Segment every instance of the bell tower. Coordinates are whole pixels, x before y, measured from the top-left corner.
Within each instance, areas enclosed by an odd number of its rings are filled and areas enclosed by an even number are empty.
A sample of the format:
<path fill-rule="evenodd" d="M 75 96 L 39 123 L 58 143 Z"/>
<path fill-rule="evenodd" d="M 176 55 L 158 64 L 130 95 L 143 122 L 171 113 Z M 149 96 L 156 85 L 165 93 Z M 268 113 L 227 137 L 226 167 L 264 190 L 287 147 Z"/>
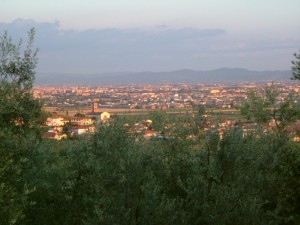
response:
<path fill-rule="evenodd" d="M 93 90 L 92 101 L 92 108 L 91 106 L 92 110 L 93 115 L 94 114 L 98 112 L 99 100 L 98 98 L 95 98 L 95 90 Z"/>
<path fill-rule="evenodd" d="M 94 113 L 98 112 L 98 102 L 94 100 L 93 99 L 92 106 L 92 113 Z"/>

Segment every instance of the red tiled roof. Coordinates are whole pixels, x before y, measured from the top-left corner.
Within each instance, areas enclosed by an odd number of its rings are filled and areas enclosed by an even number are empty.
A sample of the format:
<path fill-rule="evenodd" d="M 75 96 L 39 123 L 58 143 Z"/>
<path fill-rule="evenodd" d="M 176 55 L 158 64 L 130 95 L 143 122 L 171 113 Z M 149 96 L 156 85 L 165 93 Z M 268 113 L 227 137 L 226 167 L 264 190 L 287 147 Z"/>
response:
<path fill-rule="evenodd" d="M 44 136 L 41 137 L 46 138 L 54 138 L 57 134 L 53 132 L 48 132 L 42 135 Z"/>

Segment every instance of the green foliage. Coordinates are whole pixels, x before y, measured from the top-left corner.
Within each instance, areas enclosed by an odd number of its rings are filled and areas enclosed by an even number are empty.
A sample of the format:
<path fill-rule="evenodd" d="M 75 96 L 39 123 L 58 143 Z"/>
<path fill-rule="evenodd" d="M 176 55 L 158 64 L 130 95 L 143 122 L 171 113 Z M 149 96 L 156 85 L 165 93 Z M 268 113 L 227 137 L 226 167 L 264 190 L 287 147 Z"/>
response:
<path fill-rule="evenodd" d="M 34 35 L 33 29 L 28 32 L 29 41 L 22 52 L 22 41 L 16 46 L 9 37 L 7 33 L 0 37 L 0 172 L 0 224 L 20 224 L 25 217 L 25 209 L 34 203 L 29 200 L 30 194 L 34 191 L 35 187 L 30 185 L 30 181 L 26 179 L 26 175 L 32 165 L 32 153 L 39 143 L 39 123 L 42 116 L 41 105 L 38 100 L 34 99 L 31 92 L 37 60 L 36 59 L 36 51 L 32 51 Z"/>
<path fill-rule="evenodd" d="M 12 129 L 14 133 L 21 133 L 30 128 L 31 130 L 39 124 L 42 112 L 41 111 L 41 105 L 38 100 L 35 100 L 32 95 L 31 91 L 35 74 L 35 68 L 37 63 L 37 59 L 36 57 L 37 51 L 32 50 L 35 32 L 32 28 L 28 33 L 29 39 L 27 45 L 21 54 L 22 44 L 21 40 L 16 46 L 6 32 L 0 39 L 0 128 L 8 128 Z"/>
<path fill-rule="evenodd" d="M 81 117 L 81 118 L 85 117 L 85 114 L 82 114 L 78 112 L 78 113 L 75 114 L 74 117 Z"/>
<path fill-rule="evenodd" d="M 206 110 L 204 106 L 198 105 L 196 109 L 196 111 L 194 119 L 195 125 L 193 126 L 195 130 L 194 129 L 194 134 L 196 135 L 200 133 L 203 133 L 205 128 L 207 127 L 208 122 L 205 116 L 205 114 Z"/>
<path fill-rule="evenodd" d="M 24 217 L 24 209 L 33 203 L 28 200 L 29 195 L 34 191 L 34 187 L 29 184 L 24 177 L 24 176 L 32 164 L 31 165 L 30 158 L 30 153 L 31 149 L 36 147 L 36 142 L 35 138 L 31 136 L 27 136 L 26 138 L 14 135 L 8 130 L 1 130 L 0 133 L 0 224 L 19 224 Z"/>
<path fill-rule="evenodd" d="M 75 142 L 64 141 L 59 143 L 54 141 L 49 141 L 45 140 L 37 146 L 31 156 L 32 165 L 30 169 L 27 171 L 26 176 L 27 181 L 31 186 L 35 187 L 34 192 L 29 195 L 29 201 L 34 203 L 25 208 L 24 213 L 25 217 L 21 224 L 44 224 L 46 225 L 65 224 L 70 213 L 70 202 L 67 201 L 67 196 L 65 188 L 65 181 L 68 173 L 67 169 L 70 162 L 69 157 L 70 148 L 78 144 Z"/>
<path fill-rule="evenodd" d="M 247 100 L 241 108 L 241 113 L 246 116 L 248 120 L 253 120 L 261 124 L 265 124 L 271 122 L 275 124 L 277 131 L 283 131 L 289 123 L 294 121 L 300 117 L 299 110 L 299 104 L 295 95 L 292 93 L 283 99 L 280 97 L 280 93 L 279 93 L 276 88 L 273 84 L 270 86 L 266 86 L 264 92 L 262 96 L 253 91 L 249 92 Z"/>
<path fill-rule="evenodd" d="M 185 141 L 180 136 L 157 142 L 133 142 L 128 136 L 121 123 L 116 123 L 109 126 L 100 126 L 96 134 L 89 141 L 81 141 L 74 145 L 67 154 L 72 156 L 67 164 L 67 177 L 64 178 L 66 186 L 65 199 L 70 210 L 66 212 L 64 223 L 73 224 L 288 224 L 295 224 L 299 223 L 297 188 L 299 160 L 299 156 L 296 149 L 299 145 L 268 133 L 258 133 L 244 137 L 241 129 L 228 130 L 221 140 L 216 132 L 209 133 L 204 144 Z M 292 146 L 293 151 L 287 151 Z"/>
<path fill-rule="evenodd" d="M 10 187 L 14 190 L 19 187 L 19 198 L 14 197 L 15 201 L 28 202 L 22 205 L 20 217 L 23 224 L 165 224 L 299 224 L 299 170 L 300 166 L 299 143 L 292 143 L 284 137 L 258 131 L 254 134 L 244 136 L 242 128 L 228 129 L 221 140 L 217 131 L 207 132 L 205 140 L 188 141 L 180 135 L 159 141 L 135 142 L 127 133 L 122 121 L 115 121 L 109 125 L 101 124 L 93 136 L 71 141 L 43 141 L 40 145 L 32 146 L 26 141 L 28 147 L 36 149 L 31 155 L 30 166 L 25 162 L 23 173 L 12 178 Z M 18 212 L 12 201 L 13 214 L 17 216 Z M 174 134 L 181 133 L 174 130 Z"/>
<path fill-rule="evenodd" d="M 300 80 L 300 53 L 296 54 L 298 53 L 294 53 L 295 60 L 292 61 L 292 75 L 291 79 L 294 80 Z"/>

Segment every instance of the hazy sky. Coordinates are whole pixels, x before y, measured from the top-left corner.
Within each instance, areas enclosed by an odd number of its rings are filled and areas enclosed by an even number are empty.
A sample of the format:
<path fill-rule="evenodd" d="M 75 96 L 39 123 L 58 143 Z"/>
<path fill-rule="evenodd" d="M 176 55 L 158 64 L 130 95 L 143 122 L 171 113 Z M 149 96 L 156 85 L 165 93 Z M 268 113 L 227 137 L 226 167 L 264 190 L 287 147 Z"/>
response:
<path fill-rule="evenodd" d="M 40 50 L 39 71 L 52 72 L 67 72 L 92 73 L 113 71 L 174 70 L 183 68 L 204 70 L 225 67 L 243 67 L 248 69 L 265 70 L 290 69 L 290 62 L 293 58 L 292 54 L 300 49 L 300 0 L 294 0 L 50 0 L 0 0 L 1 4 L 0 15 L 0 31 L 8 30 L 13 37 L 18 37 L 31 26 L 35 26 L 37 30 L 36 43 Z"/>

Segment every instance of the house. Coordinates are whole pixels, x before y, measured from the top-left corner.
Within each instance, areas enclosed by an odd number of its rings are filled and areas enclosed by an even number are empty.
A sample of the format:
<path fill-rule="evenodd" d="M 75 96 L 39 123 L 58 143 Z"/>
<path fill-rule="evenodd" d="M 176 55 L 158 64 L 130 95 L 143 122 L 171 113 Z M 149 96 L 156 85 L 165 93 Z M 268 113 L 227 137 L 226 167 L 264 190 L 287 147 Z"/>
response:
<path fill-rule="evenodd" d="M 300 142 L 300 136 L 295 136 L 293 139 L 294 142 Z"/>
<path fill-rule="evenodd" d="M 89 112 L 84 115 L 88 118 L 94 118 L 98 119 L 100 115 L 100 113 L 96 112 L 92 113 L 94 112 Z"/>
<path fill-rule="evenodd" d="M 153 137 L 156 137 L 157 136 L 157 132 L 152 130 L 146 130 L 144 134 L 144 138 L 147 140 L 150 140 L 152 136 Z"/>
<path fill-rule="evenodd" d="M 42 138 L 49 139 L 59 140 L 67 138 L 67 135 L 66 134 L 62 134 L 55 132 L 49 131 L 51 132 L 44 133 L 42 137 Z"/>
<path fill-rule="evenodd" d="M 100 115 L 100 119 L 101 121 L 105 121 L 109 119 L 110 119 L 111 116 L 110 113 L 106 112 L 102 112 Z"/>
<path fill-rule="evenodd" d="M 46 121 L 46 125 L 48 126 L 55 127 L 63 126 L 69 122 L 70 121 L 62 117 L 58 116 L 54 116 L 52 117 L 48 117 Z"/>
<path fill-rule="evenodd" d="M 75 124 L 80 126 L 85 125 L 92 125 L 94 122 L 93 118 L 87 117 L 73 117 L 70 121 L 71 124 Z"/>
<path fill-rule="evenodd" d="M 95 132 L 95 126 L 93 125 L 80 125 L 78 126 L 72 127 L 71 130 L 71 134 L 77 135 L 81 135 L 87 133 L 91 133 Z"/>

